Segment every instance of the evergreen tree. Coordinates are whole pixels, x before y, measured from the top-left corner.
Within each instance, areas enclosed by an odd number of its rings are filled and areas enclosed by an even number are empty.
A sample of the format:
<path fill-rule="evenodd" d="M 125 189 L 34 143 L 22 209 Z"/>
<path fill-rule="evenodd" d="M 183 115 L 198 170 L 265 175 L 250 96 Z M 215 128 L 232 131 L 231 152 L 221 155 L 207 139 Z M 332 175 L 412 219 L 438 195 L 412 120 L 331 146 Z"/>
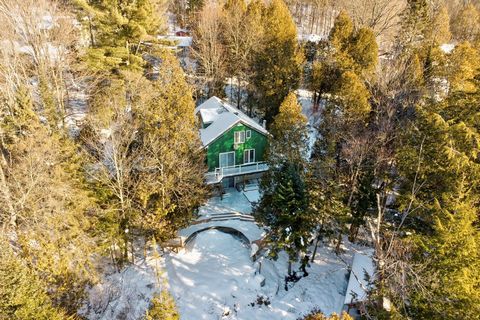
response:
<path fill-rule="evenodd" d="M 450 18 L 449 13 L 447 7 L 442 6 L 434 16 L 432 21 L 431 30 L 431 38 L 435 43 L 440 44 L 448 43 L 451 39 L 452 35 L 450 29 Z"/>
<path fill-rule="evenodd" d="M 427 271 L 422 276 L 429 280 L 428 287 L 430 296 L 414 295 L 416 299 L 414 304 L 420 317 L 452 319 L 465 318 L 474 318 L 480 313 L 480 277 L 478 273 L 480 266 L 480 249 L 478 244 L 480 239 L 480 233 L 476 225 L 478 221 L 478 199 L 472 199 L 468 191 L 460 190 L 460 194 L 454 195 L 453 199 L 442 199 L 443 205 L 437 200 L 432 206 L 436 213 L 433 236 L 423 238 L 422 248 L 425 248 Z"/>
<path fill-rule="evenodd" d="M 163 0 L 130 0 L 121 2 L 114 0 L 74 0 L 82 18 L 85 22 L 90 33 L 90 49 L 86 59 L 91 69 L 101 71 L 115 71 L 119 69 L 134 68 L 141 70 L 143 60 L 140 54 L 150 49 L 145 42 L 155 43 L 155 37 L 165 25 L 164 16 L 167 2 Z"/>
<path fill-rule="evenodd" d="M 142 148 L 146 151 L 148 156 L 143 159 L 143 166 L 150 169 L 139 174 L 139 197 L 144 205 L 142 217 L 144 227 L 152 229 L 157 235 L 163 238 L 175 236 L 176 230 L 187 226 L 193 217 L 194 212 L 206 199 L 207 191 L 204 185 L 204 174 L 206 170 L 204 162 L 205 156 L 202 150 L 194 113 L 195 106 L 192 97 L 192 89 L 187 83 L 185 77 L 177 59 L 166 51 L 162 56 L 162 63 L 159 69 L 159 78 L 151 84 L 153 95 L 149 96 L 145 104 L 138 104 L 132 110 L 141 125 L 140 130 Z M 168 221 L 162 228 L 163 221 Z"/>
<path fill-rule="evenodd" d="M 204 157 L 198 135 L 194 114 L 194 106 L 191 89 L 188 85 L 177 60 L 167 51 L 161 55 L 158 78 L 154 81 L 149 81 L 141 75 L 125 73 L 124 78 L 114 80 L 101 89 L 92 102 L 92 114 L 88 121 L 90 128 L 85 128 L 82 133 L 82 138 L 90 156 L 90 162 L 94 169 L 89 171 L 98 194 L 102 197 L 104 203 L 113 214 L 106 223 L 114 226 L 112 230 L 113 241 L 121 240 L 122 246 L 121 260 L 128 260 L 133 256 L 129 254 L 133 231 L 149 237 L 153 236 L 165 239 L 174 236 L 177 229 L 186 226 L 191 220 L 194 210 L 204 201 L 207 194 L 204 184 Z M 108 129 L 108 135 L 101 134 Z"/>
<path fill-rule="evenodd" d="M 14 254 L 13 250 L 5 239 L 0 239 L 0 320 L 59 320 L 68 318 L 65 314 L 53 307 L 50 299 L 45 290 L 46 284 L 41 281 L 38 277 L 26 264 L 19 256 Z"/>
<path fill-rule="evenodd" d="M 342 114 L 343 119 L 349 123 L 363 120 L 365 121 L 371 110 L 371 107 L 369 101 L 370 93 L 361 79 L 354 72 L 348 71 L 343 73 L 339 81 L 339 86 L 335 92 L 338 97 L 338 101 Z"/>
<path fill-rule="evenodd" d="M 480 55 L 477 49 L 472 46 L 469 42 L 464 42 L 457 45 L 451 54 L 448 60 L 449 68 L 447 75 L 448 81 L 449 79 L 450 90 L 457 92 L 460 91 L 474 93 L 477 89 L 475 77 L 478 73 L 480 61 Z"/>
<path fill-rule="evenodd" d="M 424 294 L 425 291 L 413 291 L 411 312 L 415 317 L 453 319 L 460 317 L 474 318 L 478 313 L 478 276 L 474 275 L 477 269 L 478 253 L 477 240 L 479 236 L 477 206 L 479 191 L 477 186 L 480 176 L 480 168 L 478 164 L 479 136 L 472 115 L 478 113 L 478 92 L 472 93 L 460 87 L 452 91 L 444 101 L 417 106 L 415 123 L 406 131 L 403 144 L 398 153 L 398 167 L 406 190 L 415 190 L 414 194 L 404 192 L 403 208 L 413 205 L 415 212 L 406 224 L 418 234 L 419 243 L 416 261 L 426 268 L 419 271 L 429 294 Z M 474 84 L 478 87 L 477 81 L 472 80 Z"/>
<path fill-rule="evenodd" d="M 150 309 L 147 312 L 146 316 L 146 320 L 181 320 L 176 308 L 175 302 L 168 291 L 165 289 L 160 292 L 160 293 L 155 295 L 151 303 Z"/>
<path fill-rule="evenodd" d="M 279 107 L 290 91 L 295 90 L 298 86 L 300 79 L 301 71 L 300 67 L 303 59 L 300 51 L 298 47 L 296 27 L 288 8 L 283 0 L 273 0 L 264 10 L 262 15 L 264 34 L 262 50 L 257 53 L 255 60 L 254 66 L 256 74 L 253 80 L 259 104 L 268 123 L 270 123 L 275 115 L 279 112 Z"/>
<path fill-rule="evenodd" d="M 424 41 L 428 32 L 431 21 L 430 16 L 430 8 L 427 0 L 407 0 L 406 6 L 400 16 L 401 22 L 401 29 L 397 41 L 398 48 L 406 48 L 415 47 Z"/>
<path fill-rule="evenodd" d="M 368 114 L 369 107 L 368 104 L 369 93 L 364 83 L 366 79 L 370 79 L 374 72 L 378 62 L 378 47 L 372 30 L 368 28 L 361 28 L 355 31 L 352 20 L 343 10 L 337 17 L 330 33 L 328 44 L 324 47 L 323 43 L 316 49 L 323 51 L 318 53 L 317 58 L 312 67 L 312 76 L 308 84 L 317 95 L 315 104 L 318 105 L 324 93 L 334 94 L 334 98 L 330 97 L 330 100 L 335 100 L 335 96 L 342 97 L 336 102 L 342 104 L 341 100 L 344 100 L 343 105 L 351 110 L 356 110 L 361 113 Z"/>
<path fill-rule="evenodd" d="M 0 222 L 14 244 L 20 248 L 17 254 L 22 257 L 27 267 L 49 287 L 48 294 L 55 306 L 61 305 L 67 312 L 76 312 L 84 293 L 85 286 L 94 281 L 95 274 L 91 258 L 97 251 L 97 245 L 92 236 L 94 223 L 96 219 L 96 206 L 87 189 L 82 170 L 82 160 L 77 148 L 71 140 L 57 132 L 52 132 L 44 126 L 26 103 L 17 107 L 29 116 L 16 118 L 19 113 L 13 113 L 9 121 L 0 125 L 0 132 L 4 133 L 0 144 L 3 151 L 0 159 L 0 200 L 7 205 L 0 210 Z M 11 129 L 21 127 L 22 130 Z"/>
<path fill-rule="evenodd" d="M 280 250 L 285 250 L 288 254 L 291 262 L 297 260 L 300 252 L 306 252 L 309 236 L 312 230 L 312 223 L 308 205 L 305 184 L 307 137 L 306 117 L 301 113 L 301 108 L 296 100 L 295 94 L 290 93 L 280 107 L 280 113 L 275 117 L 271 132 L 274 136 L 270 140 L 267 155 L 267 160 L 270 169 L 262 181 L 261 187 L 262 197 L 255 213 L 256 219 L 268 229 L 267 238 L 270 245 L 272 258 L 276 258 Z"/>
<path fill-rule="evenodd" d="M 316 237 L 315 248 L 312 254 L 311 261 L 314 261 L 318 246 L 322 241 L 327 240 L 337 239 L 343 235 L 346 231 L 346 224 L 349 219 L 349 211 L 343 200 L 343 191 L 332 176 L 331 166 L 326 159 L 314 158 L 311 162 L 306 180 L 307 184 L 309 204 L 309 209 L 314 220 Z"/>

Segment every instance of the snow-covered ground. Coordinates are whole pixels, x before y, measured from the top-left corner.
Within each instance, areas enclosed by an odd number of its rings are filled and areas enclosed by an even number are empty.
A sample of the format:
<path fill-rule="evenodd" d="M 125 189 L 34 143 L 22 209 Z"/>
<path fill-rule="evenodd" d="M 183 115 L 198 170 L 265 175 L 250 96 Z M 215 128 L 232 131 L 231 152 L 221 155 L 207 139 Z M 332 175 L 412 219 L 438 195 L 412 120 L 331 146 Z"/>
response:
<path fill-rule="evenodd" d="M 295 320 L 313 310 L 322 310 L 325 314 L 340 313 L 344 303 L 348 282 L 348 267 L 352 261 L 354 253 L 366 249 L 348 244 L 344 249 L 345 253 L 338 257 L 329 245 L 325 245 L 318 250 L 315 261 L 306 269 L 310 274 L 293 284 L 289 283 L 289 291 L 285 290 L 284 278 L 287 273 L 288 261 L 287 254 L 281 253 L 277 262 L 261 256 L 255 263 L 251 257 L 253 251 L 245 241 L 231 234 L 209 228 L 213 226 L 226 227 L 237 230 L 244 234 L 250 243 L 263 237 L 264 231 L 252 221 L 228 220 L 224 221 L 212 221 L 196 224 L 180 231 L 180 235 L 189 235 L 200 230 L 183 251 L 176 253 L 171 252 L 167 255 L 165 263 L 171 291 L 177 303 L 182 320 L 211 319 L 245 320 L 254 319 L 264 320 L 290 319 Z M 223 198 L 213 197 L 200 210 L 200 219 L 210 218 L 230 212 L 251 214 L 251 205 L 244 193 L 230 188 Z M 245 192 L 258 192 L 255 188 Z M 294 265 L 294 270 L 299 270 L 299 265 Z"/>
<path fill-rule="evenodd" d="M 114 319 L 135 320 L 143 318 L 150 304 L 151 299 L 156 292 L 159 292 L 164 282 L 162 280 L 166 275 L 164 271 L 164 260 L 159 256 L 155 257 L 151 255 L 146 259 L 138 259 L 135 264 L 127 266 L 119 272 L 109 272 L 102 278 L 100 282 L 93 287 L 88 292 L 88 298 L 85 304 L 77 313 L 89 320 L 109 320 Z"/>
<path fill-rule="evenodd" d="M 214 214 L 222 213 L 226 213 L 237 212 L 245 214 L 252 214 L 252 204 L 245 195 L 244 192 L 238 192 L 233 188 L 231 189 L 227 189 L 223 197 L 217 196 L 213 197 L 207 201 L 207 203 L 199 209 L 199 215 L 204 217 L 208 217 Z"/>
<path fill-rule="evenodd" d="M 166 266 L 171 291 L 177 303 L 182 320 L 211 319 L 247 320 L 252 319 L 265 320 L 288 319 L 294 320 L 314 309 L 319 309 L 328 314 L 341 311 L 345 297 L 347 282 L 347 266 L 343 261 L 351 262 L 353 250 L 349 250 L 339 259 L 328 246 L 320 248 L 315 260 L 307 270 L 309 275 L 301 279 L 286 292 L 284 286 L 284 277 L 287 272 L 287 256 L 282 253 L 277 261 L 262 258 L 256 262 L 251 261 L 249 247 L 233 235 L 217 230 L 209 230 L 198 234 L 183 252 L 169 254 L 166 259 Z M 270 301 L 267 306 L 259 301 Z M 259 285 L 264 280 L 264 286 Z M 298 271 L 298 265 L 294 266 Z"/>
<path fill-rule="evenodd" d="M 318 137 L 318 132 L 317 128 L 320 123 L 321 119 L 319 110 L 314 110 L 313 107 L 312 96 L 312 92 L 303 89 L 299 89 L 296 91 L 297 97 L 299 102 L 302 107 L 302 113 L 306 116 L 308 120 L 309 136 L 309 149 L 311 154 L 314 144 Z"/>

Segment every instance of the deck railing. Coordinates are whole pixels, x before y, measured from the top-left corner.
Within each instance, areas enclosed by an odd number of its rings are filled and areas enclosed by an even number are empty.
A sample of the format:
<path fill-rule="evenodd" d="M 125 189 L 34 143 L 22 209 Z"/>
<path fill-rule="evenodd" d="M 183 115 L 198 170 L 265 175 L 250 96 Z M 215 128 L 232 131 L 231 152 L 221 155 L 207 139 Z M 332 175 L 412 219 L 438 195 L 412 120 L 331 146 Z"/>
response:
<path fill-rule="evenodd" d="M 217 183 L 221 181 L 225 177 L 229 177 L 238 175 L 254 173 L 261 172 L 268 170 L 268 166 L 266 162 L 257 162 L 253 163 L 249 163 L 238 165 L 220 168 L 216 168 L 214 172 L 210 172 L 206 174 L 207 179 L 207 183 Z"/>

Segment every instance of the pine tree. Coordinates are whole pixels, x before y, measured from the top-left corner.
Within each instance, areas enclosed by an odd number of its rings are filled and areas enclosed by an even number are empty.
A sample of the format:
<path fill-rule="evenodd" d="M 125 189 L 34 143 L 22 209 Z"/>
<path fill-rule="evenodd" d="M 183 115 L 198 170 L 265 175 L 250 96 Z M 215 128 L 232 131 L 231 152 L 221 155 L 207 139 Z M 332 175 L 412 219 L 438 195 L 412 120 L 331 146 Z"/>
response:
<path fill-rule="evenodd" d="M 144 227 L 150 228 L 159 236 L 163 238 L 173 236 L 177 230 L 188 225 L 193 217 L 194 210 L 203 203 L 207 195 L 207 191 L 204 185 L 204 174 L 206 170 L 204 163 L 204 156 L 198 134 L 194 112 L 195 105 L 192 96 L 192 89 L 187 83 L 177 59 L 166 51 L 162 55 L 162 63 L 159 69 L 159 78 L 153 82 L 151 87 L 154 94 L 149 96 L 145 104 L 139 104 L 132 109 L 141 124 L 140 129 L 142 148 L 146 151 L 148 156 L 143 159 L 143 166 L 150 169 L 139 174 L 139 197 L 144 205 L 142 217 Z"/>
<path fill-rule="evenodd" d="M 26 118 L 19 118 L 19 124 L 22 124 L 23 130 L 9 133 L 15 135 L 13 144 L 1 144 L 3 151 L 0 162 L 1 186 L 0 200 L 8 206 L 0 210 L 0 221 L 14 244 L 21 248 L 17 254 L 22 257 L 29 269 L 40 278 L 49 288 L 48 293 L 54 305 L 61 305 L 67 312 L 76 312 L 84 293 L 85 286 L 94 281 L 95 273 L 91 258 L 97 251 L 97 245 L 92 235 L 94 222 L 96 218 L 96 206 L 86 187 L 82 169 L 82 160 L 77 148 L 71 140 L 57 132 L 51 132 L 36 116 L 31 118 L 25 123 Z M 10 120 L 14 123 L 18 120 L 14 117 Z"/>
<path fill-rule="evenodd" d="M 424 238 L 423 248 L 426 248 L 428 270 L 424 276 L 431 281 L 429 284 L 428 289 L 433 297 L 423 296 L 415 296 L 420 299 L 416 301 L 415 306 L 419 307 L 419 313 L 421 317 L 429 317 L 434 318 L 441 317 L 445 319 L 475 318 L 480 311 L 480 277 L 478 273 L 480 266 L 480 249 L 478 244 L 480 239 L 480 233 L 475 225 L 478 221 L 478 211 L 476 207 L 477 200 L 469 199 L 468 190 L 466 194 L 462 192 L 451 199 L 443 199 L 443 206 L 438 200 L 433 204 L 436 215 L 434 226 L 434 232 L 432 237 Z"/>
<path fill-rule="evenodd" d="M 337 17 L 329 36 L 329 43 L 333 50 L 333 57 L 338 67 L 342 72 L 347 71 L 353 71 L 362 76 L 372 73 L 377 64 L 378 58 L 378 46 L 373 31 L 369 28 L 365 27 L 355 30 L 351 19 L 346 12 L 342 11 Z"/>
<path fill-rule="evenodd" d="M 296 100 L 295 94 L 290 93 L 280 107 L 280 113 L 275 117 L 271 132 L 274 136 L 270 140 L 267 155 L 267 160 L 270 170 L 262 180 L 261 188 L 262 192 L 262 197 L 255 213 L 256 219 L 268 229 L 267 239 L 271 247 L 271 257 L 276 258 L 280 250 L 285 250 L 288 254 L 291 262 L 297 260 L 300 252 L 305 252 L 307 248 L 307 242 L 313 226 L 311 216 L 308 210 L 307 194 L 305 184 L 307 137 L 306 117 L 301 113 L 301 108 Z"/>
<path fill-rule="evenodd" d="M 262 51 L 257 53 L 255 60 L 254 66 L 256 73 L 253 81 L 258 99 L 258 103 L 262 110 L 268 125 L 279 111 L 280 105 L 287 96 L 289 92 L 297 88 L 300 80 L 301 71 L 300 67 L 303 59 L 300 51 L 298 47 L 296 27 L 288 8 L 283 0 L 273 0 L 264 11 L 262 16 L 264 33 Z"/>
<path fill-rule="evenodd" d="M 144 63 L 140 54 L 148 49 L 145 42 L 155 42 L 155 37 L 166 24 L 162 20 L 165 13 L 167 3 L 163 0 L 143 0 L 137 1 L 129 0 L 124 3 L 112 0 L 95 1 L 91 0 L 74 0 L 80 15 L 85 22 L 90 33 L 90 49 L 86 59 L 91 69 L 99 71 L 114 71 L 131 68 L 141 70 Z"/>
<path fill-rule="evenodd" d="M 353 59 L 348 53 L 349 48 L 352 40 L 352 35 L 354 31 L 353 21 L 351 19 L 345 11 L 341 11 L 336 18 L 332 29 L 329 36 L 329 42 L 334 51 L 333 55 L 337 64 L 338 64 L 340 69 L 345 70 L 349 69 L 353 67 Z"/>
<path fill-rule="evenodd" d="M 371 110 L 371 107 L 369 101 L 370 93 L 361 79 L 354 72 L 348 71 L 343 73 L 339 81 L 339 86 L 335 92 L 338 96 L 338 100 L 342 114 L 342 116 L 346 122 L 357 122 L 360 120 L 365 120 Z"/>
<path fill-rule="evenodd" d="M 46 284 L 39 279 L 37 275 L 33 272 L 19 256 L 14 254 L 13 250 L 5 239 L 0 239 L 0 320 L 59 320 L 68 318 L 65 314 L 52 306 L 52 302 L 45 289 Z"/>
<path fill-rule="evenodd" d="M 155 81 L 150 81 L 141 75 L 125 73 L 125 77 L 111 82 L 100 90 L 92 102 L 92 112 L 88 122 L 91 128 L 85 128 L 82 134 L 84 144 L 90 155 L 90 162 L 94 169 L 89 171 L 96 190 L 112 214 L 107 223 L 113 225 L 111 241 L 120 241 L 122 249 L 120 260 L 126 261 L 133 257 L 129 254 L 133 231 L 149 237 L 155 236 L 161 240 L 174 236 L 176 230 L 187 225 L 191 220 L 194 210 L 204 201 L 207 194 L 204 184 L 204 156 L 199 139 L 194 114 L 194 105 L 191 89 L 188 85 L 177 59 L 168 52 L 163 52 L 158 77 Z M 108 129 L 108 135 L 101 134 Z"/>
<path fill-rule="evenodd" d="M 346 232 L 346 224 L 349 219 L 349 211 L 343 200 L 344 194 L 339 184 L 333 179 L 330 165 L 326 159 L 313 158 L 310 164 L 306 181 L 307 185 L 309 204 L 309 209 L 314 220 L 316 237 L 315 248 L 312 254 L 311 261 L 314 261 L 318 245 L 323 241 L 328 239 L 330 240 L 337 239 Z"/>
<path fill-rule="evenodd" d="M 400 16 L 401 20 L 401 29 L 397 41 L 398 48 L 405 48 L 416 47 L 424 41 L 430 25 L 430 8 L 428 2 L 425 0 L 407 0 L 406 6 Z"/>
<path fill-rule="evenodd" d="M 408 220 L 409 227 L 415 231 L 419 240 L 418 255 L 415 261 L 424 267 L 419 272 L 428 293 L 412 290 L 411 298 L 412 302 L 411 313 L 417 318 L 432 318 L 455 319 L 459 317 L 475 318 L 478 313 L 478 301 L 480 294 L 478 287 L 479 280 L 474 271 L 478 269 L 478 249 L 477 244 L 479 233 L 475 226 L 478 222 L 478 213 L 477 206 L 479 191 L 477 186 L 480 176 L 478 157 L 475 150 L 479 150 L 480 137 L 475 129 L 476 124 L 471 115 L 478 112 L 478 94 L 460 90 L 451 92 L 445 101 L 417 106 L 415 123 L 406 131 L 402 145 L 398 152 L 398 167 L 406 190 L 415 190 L 415 195 L 405 191 L 401 202 L 404 208 L 412 204 L 415 209 L 414 217 Z M 474 80 L 471 84 L 479 84 Z"/>
<path fill-rule="evenodd" d="M 450 87 L 452 91 L 460 91 L 474 93 L 477 89 L 475 78 L 478 73 L 478 68 L 480 61 L 480 55 L 477 49 L 472 46 L 469 42 L 463 42 L 456 46 L 456 47 L 449 57 L 449 69 L 447 75 L 449 81 Z"/>
<path fill-rule="evenodd" d="M 450 29 L 450 16 L 447 7 L 443 6 L 438 11 L 433 18 L 431 29 L 431 39 L 436 43 L 441 44 L 448 43 L 451 39 L 452 35 Z"/>
<path fill-rule="evenodd" d="M 168 291 L 165 289 L 158 294 L 156 294 L 152 300 L 150 308 L 147 312 L 146 316 L 146 320 L 179 320 L 180 317 L 176 308 L 175 302 Z"/>
<path fill-rule="evenodd" d="M 365 28 L 361 28 L 353 34 L 352 43 L 349 49 L 349 55 L 354 59 L 355 65 L 354 70 L 360 75 L 364 75 L 370 74 L 374 71 L 377 65 L 378 61 L 378 47 L 375 36 L 372 29 L 363 27 Z"/>

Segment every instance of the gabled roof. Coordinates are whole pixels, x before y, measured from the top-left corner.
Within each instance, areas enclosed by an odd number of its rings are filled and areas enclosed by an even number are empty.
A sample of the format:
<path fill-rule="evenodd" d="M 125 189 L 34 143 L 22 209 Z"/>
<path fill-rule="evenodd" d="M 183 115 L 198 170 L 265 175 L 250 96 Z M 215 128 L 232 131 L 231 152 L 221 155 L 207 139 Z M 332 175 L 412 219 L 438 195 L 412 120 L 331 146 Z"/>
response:
<path fill-rule="evenodd" d="M 268 131 L 254 120 L 241 111 L 222 100 L 217 97 L 212 97 L 199 105 L 195 110 L 195 114 L 199 114 L 204 124 L 211 123 L 206 129 L 200 129 L 200 133 L 202 142 L 205 148 L 207 146 L 216 139 L 235 125 L 241 123 L 265 135 L 268 135 Z"/>

